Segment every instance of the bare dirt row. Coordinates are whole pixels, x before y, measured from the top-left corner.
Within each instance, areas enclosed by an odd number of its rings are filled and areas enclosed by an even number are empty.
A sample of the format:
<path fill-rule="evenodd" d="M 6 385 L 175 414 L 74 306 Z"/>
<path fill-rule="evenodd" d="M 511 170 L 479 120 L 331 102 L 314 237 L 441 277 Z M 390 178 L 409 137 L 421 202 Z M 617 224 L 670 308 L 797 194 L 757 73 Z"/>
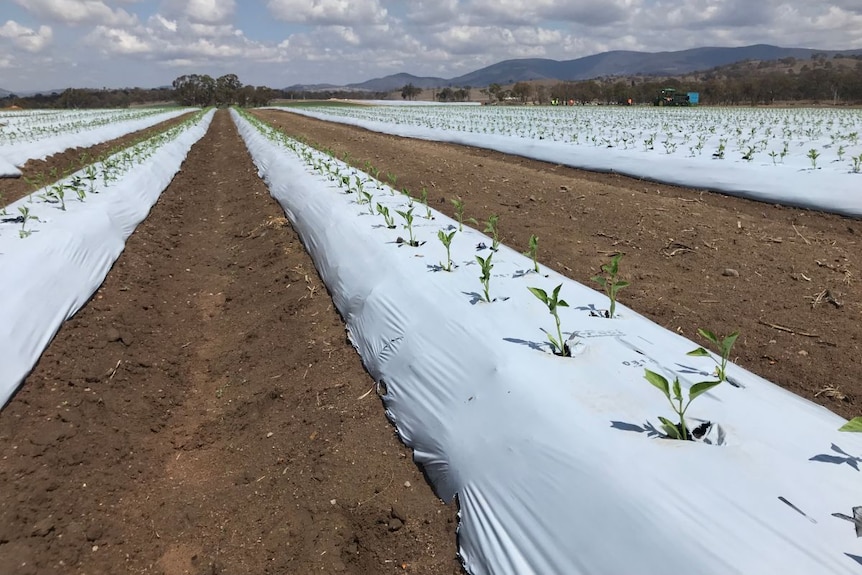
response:
<path fill-rule="evenodd" d="M 179 174 L 135 233 L 95 297 L 62 328 L 18 393 L 0 415 L 0 571 L 3 575 L 54 573 L 97 574 L 134 573 L 174 575 L 344 573 L 366 575 L 391 573 L 450 574 L 462 572 L 456 556 L 456 508 L 439 503 L 386 419 L 372 382 L 345 336 L 344 327 L 305 250 L 262 183 L 226 111 L 218 111 L 206 136 L 193 147 Z"/>
<path fill-rule="evenodd" d="M 256 115 L 284 129 L 287 133 L 333 151 L 361 170 L 367 161 L 383 174 L 395 173 L 398 187 L 408 189 L 416 198 L 424 186 L 434 208 L 453 215 L 450 199 L 459 196 L 466 202 L 466 214 L 484 222 L 490 214 L 499 214 L 502 242 L 525 251 L 531 234 L 540 236 L 539 258 L 543 263 L 584 284 L 598 287 L 589 279 L 616 252 L 623 252 L 622 274 L 632 285 L 619 293 L 620 301 L 665 327 L 698 341 L 697 328 L 707 328 L 722 334 L 741 329 L 733 359 L 746 368 L 848 418 L 860 414 L 862 351 L 862 222 L 832 215 L 765 204 L 698 190 L 678 188 L 610 174 L 597 174 L 474 148 L 388 136 L 345 125 L 323 122 L 281 111 L 259 111 Z"/>

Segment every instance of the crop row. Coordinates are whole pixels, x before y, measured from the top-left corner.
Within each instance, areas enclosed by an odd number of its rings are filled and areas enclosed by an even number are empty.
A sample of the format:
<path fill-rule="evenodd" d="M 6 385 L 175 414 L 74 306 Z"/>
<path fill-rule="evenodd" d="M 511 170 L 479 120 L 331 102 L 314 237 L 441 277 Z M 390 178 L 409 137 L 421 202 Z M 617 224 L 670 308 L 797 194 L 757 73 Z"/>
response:
<path fill-rule="evenodd" d="M 21 239 L 26 238 L 39 229 L 36 225 L 50 218 L 39 207 L 51 206 L 61 211 L 66 211 L 68 198 L 83 203 L 89 195 L 106 191 L 134 166 L 143 164 L 162 146 L 175 139 L 188 128 L 198 123 L 206 111 L 200 111 L 182 122 L 153 136 L 143 137 L 124 147 L 116 147 L 94 158 L 84 154 L 74 163 L 61 170 L 52 167 L 47 173 L 39 172 L 26 179 L 32 190 L 25 203 L 16 202 L 17 214 L 10 214 L 7 208 L 0 208 L 0 233 L 6 226 L 15 226 Z"/>
<path fill-rule="evenodd" d="M 862 111 L 826 109 L 754 109 L 702 108 L 692 109 L 596 107 L 500 107 L 444 106 L 405 107 L 399 106 L 320 107 L 316 112 L 330 116 L 437 130 L 555 142 L 573 147 L 584 146 L 613 149 L 634 154 L 657 154 L 679 158 L 711 158 L 717 160 L 733 159 L 773 166 L 862 172 Z"/>

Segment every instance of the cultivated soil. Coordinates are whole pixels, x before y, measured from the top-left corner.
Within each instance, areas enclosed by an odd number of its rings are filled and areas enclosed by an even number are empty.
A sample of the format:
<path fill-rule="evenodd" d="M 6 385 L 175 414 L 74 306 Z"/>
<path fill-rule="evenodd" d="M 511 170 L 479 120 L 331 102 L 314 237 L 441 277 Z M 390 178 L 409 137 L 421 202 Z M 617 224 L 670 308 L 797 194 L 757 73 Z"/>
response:
<path fill-rule="evenodd" d="M 456 553 L 456 508 L 437 501 L 393 431 L 309 257 L 262 184 L 226 112 L 220 111 L 148 218 L 131 237 L 127 248 L 92 301 L 62 328 L 16 396 L 0 414 L 0 573 L 140 573 L 181 574 L 250 573 L 460 574 Z M 620 293 L 620 301 L 663 325 L 698 341 L 698 326 L 724 333 L 741 329 L 733 360 L 753 371 L 847 417 L 859 414 L 862 290 L 859 286 L 862 222 L 604 174 L 593 174 L 473 148 L 402 139 L 270 110 L 255 114 L 362 166 L 367 161 L 415 194 L 426 186 L 434 207 L 452 215 L 451 197 L 463 197 L 468 215 L 481 220 L 498 213 L 503 242 L 525 250 L 531 233 L 540 236 L 539 261 L 585 284 L 614 253 L 623 252 L 622 275 L 633 284 Z"/>

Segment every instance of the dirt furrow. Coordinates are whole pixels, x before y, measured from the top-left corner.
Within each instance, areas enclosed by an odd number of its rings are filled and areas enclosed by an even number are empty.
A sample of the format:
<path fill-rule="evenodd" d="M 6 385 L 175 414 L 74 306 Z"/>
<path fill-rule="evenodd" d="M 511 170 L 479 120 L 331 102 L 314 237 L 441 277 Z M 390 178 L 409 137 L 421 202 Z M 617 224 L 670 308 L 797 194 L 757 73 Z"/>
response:
<path fill-rule="evenodd" d="M 93 300 L 62 328 L 20 391 L 0 414 L 0 574 L 62 573 L 235 574 L 259 573 L 446 574 L 461 572 L 456 556 L 455 507 L 438 502 L 385 417 L 372 383 L 345 337 L 344 327 L 306 252 L 261 181 L 226 111 L 218 111 L 207 135 L 193 147 L 182 169 L 138 230 Z"/>
<path fill-rule="evenodd" d="M 862 221 L 821 213 L 754 202 L 693 189 L 677 188 L 611 174 L 597 174 L 474 148 L 388 136 L 345 125 L 323 122 L 279 111 L 259 111 L 254 113 L 294 135 L 349 159 L 359 170 L 369 163 L 383 174 L 394 173 L 399 189 L 406 188 L 416 198 L 425 187 L 434 208 L 453 215 L 452 198 L 463 197 L 467 215 L 484 222 L 491 214 L 499 214 L 501 239 L 510 246 L 526 251 L 531 233 L 539 236 L 539 261 L 578 281 L 596 287 L 590 279 L 613 253 L 625 252 L 620 272 L 632 285 L 619 293 L 620 301 L 664 326 L 699 342 L 697 328 L 706 328 L 725 335 L 738 328 L 742 334 L 734 349 L 733 360 L 754 372 L 848 418 L 859 414 L 862 394 L 862 294 Z"/>

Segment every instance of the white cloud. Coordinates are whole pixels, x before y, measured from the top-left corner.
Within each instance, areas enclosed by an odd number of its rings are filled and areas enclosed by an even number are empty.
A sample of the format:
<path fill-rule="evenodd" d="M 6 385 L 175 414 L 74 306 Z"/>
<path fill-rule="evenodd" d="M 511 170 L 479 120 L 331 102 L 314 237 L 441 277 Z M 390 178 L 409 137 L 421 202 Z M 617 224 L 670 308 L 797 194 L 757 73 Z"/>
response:
<path fill-rule="evenodd" d="M 43 25 L 37 30 L 26 27 L 12 20 L 8 20 L 3 26 L 0 26 L 0 37 L 8 39 L 17 47 L 26 51 L 35 53 L 41 51 L 50 44 L 53 37 L 52 29 L 49 26 Z"/>
<path fill-rule="evenodd" d="M 235 0 L 165 0 L 162 4 L 161 12 L 173 16 L 184 17 L 193 22 L 209 24 L 220 24 L 229 22 L 235 11 L 236 5 Z"/>
<path fill-rule="evenodd" d="M 472 23 L 481 22 L 487 24 L 538 24 L 544 21 L 568 22 L 586 25 L 595 25 L 624 20 L 627 12 L 631 9 L 636 0 L 603 0 L 599 2 L 592 0 L 534 0 L 527 2 L 520 0 L 467 0 L 463 7 Z"/>
<path fill-rule="evenodd" d="M 407 13 L 407 18 L 411 23 L 419 25 L 433 25 L 438 24 L 453 23 L 458 20 L 459 12 L 459 0 L 414 0 L 409 6 Z"/>
<path fill-rule="evenodd" d="M 378 0 L 269 0 L 266 5 L 270 11 L 277 19 L 288 22 L 351 26 L 385 22 L 389 12 L 382 6 Z"/>
<path fill-rule="evenodd" d="M 112 8 L 105 2 L 101 0 L 13 0 L 18 4 L 30 12 L 39 17 L 48 19 L 69 25 L 94 24 L 99 24 L 111 26 L 126 26 L 135 24 L 138 18 L 121 8 Z"/>
<path fill-rule="evenodd" d="M 149 53 L 153 51 L 154 45 L 139 35 L 127 30 L 102 26 L 97 26 L 86 38 L 86 42 L 91 45 L 99 48 L 104 54 L 116 54 L 120 55 L 143 54 Z"/>

